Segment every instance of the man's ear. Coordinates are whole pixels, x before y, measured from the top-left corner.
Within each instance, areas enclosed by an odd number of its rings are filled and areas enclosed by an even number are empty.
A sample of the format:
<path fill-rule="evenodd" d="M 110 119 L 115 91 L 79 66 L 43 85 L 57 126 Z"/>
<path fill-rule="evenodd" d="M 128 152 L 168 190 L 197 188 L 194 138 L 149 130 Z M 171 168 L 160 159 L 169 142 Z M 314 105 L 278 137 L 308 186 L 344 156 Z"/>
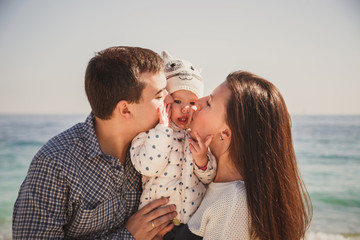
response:
<path fill-rule="evenodd" d="M 230 140 L 231 138 L 231 131 L 227 126 L 221 133 L 222 138 L 225 140 Z"/>
<path fill-rule="evenodd" d="M 128 120 L 132 118 L 132 113 L 130 104 L 125 100 L 120 100 L 116 106 L 116 110 L 118 115 L 122 118 L 126 120 Z"/>

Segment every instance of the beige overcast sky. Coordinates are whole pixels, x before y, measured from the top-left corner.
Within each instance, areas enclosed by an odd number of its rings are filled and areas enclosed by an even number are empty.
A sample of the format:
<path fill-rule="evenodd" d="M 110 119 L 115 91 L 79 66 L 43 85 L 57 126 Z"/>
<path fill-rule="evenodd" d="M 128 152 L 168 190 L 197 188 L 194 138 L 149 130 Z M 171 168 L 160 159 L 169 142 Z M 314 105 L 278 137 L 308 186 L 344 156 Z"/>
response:
<path fill-rule="evenodd" d="M 283 94 L 291 114 L 360 114 L 360 2 L 355 0 L 279 1 L 155 1 L 78 1 L 0 0 L 0 113 L 57 113 L 89 113 L 90 109 L 84 91 L 83 82 L 84 74 L 87 63 L 94 53 L 110 46 L 127 45 L 149 48 L 159 53 L 164 49 L 175 57 L 189 60 L 196 66 L 201 68 L 206 82 L 205 91 L 207 95 L 223 81 L 228 73 L 235 70 L 247 70 L 262 76 L 275 84 Z"/>

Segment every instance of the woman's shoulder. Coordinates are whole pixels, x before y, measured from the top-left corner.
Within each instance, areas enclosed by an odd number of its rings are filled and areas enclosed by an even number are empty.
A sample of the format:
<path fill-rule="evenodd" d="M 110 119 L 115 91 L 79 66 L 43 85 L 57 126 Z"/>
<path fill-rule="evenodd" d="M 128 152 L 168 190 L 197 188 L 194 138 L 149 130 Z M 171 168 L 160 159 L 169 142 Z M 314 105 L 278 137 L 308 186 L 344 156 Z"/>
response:
<path fill-rule="evenodd" d="M 189 228 L 195 233 L 203 236 L 207 239 L 236 239 L 240 236 L 246 236 L 240 239 L 248 239 L 248 209 L 246 201 L 246 195 L 245 186 L 242 181 L 233 181 L 235 182 L 223 183 L 210 183 L 206 195 L 199 209 L 195 214 L 194 219 L 191 219 L 189 223 Z"/>
<path fill-rule="evenodd" d="M 242 193 L 246 191 L 244 182 L 239 180 L 237 181 L 228 182 L 222 183 L 214 182 L 210 183 L 208 189 L 211 191 L 215 192 L 232 193 Z"/>
<path fill-rule="evenodd" d="M 223 208 L 235 204 L 242 204 L 246 203 L 246 191 L 245 186 L 243 181 L 233 181 L 235 182 L 222 183 L 218 183 L 212 182 L 209 186 L 206 194 L 210 198 L 212 203 L 216 206 Z"/>

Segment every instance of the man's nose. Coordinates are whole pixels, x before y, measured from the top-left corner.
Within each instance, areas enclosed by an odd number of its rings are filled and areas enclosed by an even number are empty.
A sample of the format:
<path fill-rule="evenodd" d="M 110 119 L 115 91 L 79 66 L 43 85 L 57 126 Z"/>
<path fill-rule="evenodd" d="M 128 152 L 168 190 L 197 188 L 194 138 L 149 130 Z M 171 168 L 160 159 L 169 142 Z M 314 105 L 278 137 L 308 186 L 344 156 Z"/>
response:
<path fill-rule="evenodd" d="M 165 98 L 164 99 L 164 103 L 167 104 L 172 104 L 174 101 L 173 97 L 169 94 L 168 93 L 165 89 L 164 94 L 166 94 Z"/>

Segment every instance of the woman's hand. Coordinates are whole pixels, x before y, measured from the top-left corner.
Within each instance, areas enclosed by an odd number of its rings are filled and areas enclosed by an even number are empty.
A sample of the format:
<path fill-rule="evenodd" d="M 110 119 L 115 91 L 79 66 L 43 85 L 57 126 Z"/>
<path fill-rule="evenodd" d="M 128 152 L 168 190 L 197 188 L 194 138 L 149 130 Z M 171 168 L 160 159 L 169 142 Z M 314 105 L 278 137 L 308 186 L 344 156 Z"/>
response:
<path fill-rule="evenodd" d="M 207 136 L 204 143 L 204 140 L 203 142 L 198 133 L 199 132 L 195 132 L 195 135 L 197 142 L 191 139 L 189 139 L 189 143 L 190 149 L 192 153 L 195 163 L 199 168 L 203 168 L 207 166 L 208 160 L 207 154 L 208 150 L 208 148 L 214 136 L 212 135 Z"/>

